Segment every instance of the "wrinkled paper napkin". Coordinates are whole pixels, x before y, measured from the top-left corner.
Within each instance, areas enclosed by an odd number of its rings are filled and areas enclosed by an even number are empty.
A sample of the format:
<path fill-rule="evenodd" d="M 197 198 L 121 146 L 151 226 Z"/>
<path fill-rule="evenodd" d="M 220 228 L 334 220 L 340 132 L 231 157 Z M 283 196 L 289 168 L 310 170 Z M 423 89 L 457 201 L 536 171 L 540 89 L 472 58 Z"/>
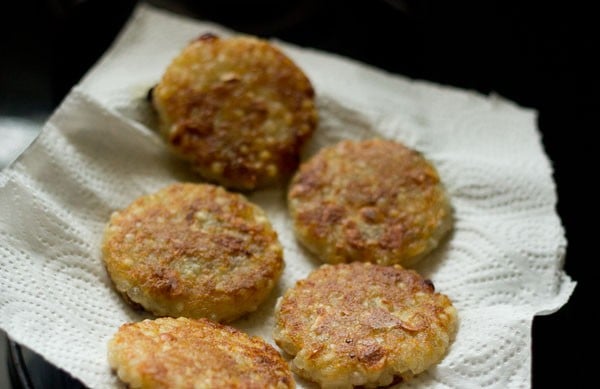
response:
<path fill-rule="evenodd" d="M 415 268 L 434 281 L 437 289 L 451 297 L 460 314 L 460 329 L 446 359 L 403 387 L 436 388 L 493 387 L 531 387 L 531 326 L 534 315 L 552 313 L 567 301 L 575 285 L 562 270 L 566 244 L 561 223 L 555 211 L 556 195 L 549 162 L 543 151 L 536 125 L 536 112 L 501 99 L 396 76 L 340 57 L 275 41 L 307 74 L 316 88 L 320 125 L 305 151 L 304 158 L 341 139 L 392 138 L 419 150 L 435 163 L 450 194 L 455 213 L 454 231 L 442 246 Z M 118 385 L 107 364 L 106 343 L 121 324 L 150 317 L 131 310 L 113 289 L 102 263 L 100 248 L 103 229 L 111 213 L 128 205 L 135 198 L 176 181 L 200 180 L 188 174 L 188 167 L 171 156 L 153 128 L 152 116 L 144 95 L 159 79 L 169 62 L 189 41 L 208 30 L 224 36 L 232 33 L 216 25 L 186 19 L 141 5 L 111 49 L 69 95 L 46 124 L 40 136 L 16 162 L 0 174 L 0 326 L 13 338 L 93 388 L 106 388 Z M 266 210 L 285 249 L 286 268 L 278 287 L 258 311 L 232 325 L 272 342 L 273 310 L 277 297 L 320 264 L 296 243 L 286 209 L 283 188 L 257 192 L 248 197 Z"/>

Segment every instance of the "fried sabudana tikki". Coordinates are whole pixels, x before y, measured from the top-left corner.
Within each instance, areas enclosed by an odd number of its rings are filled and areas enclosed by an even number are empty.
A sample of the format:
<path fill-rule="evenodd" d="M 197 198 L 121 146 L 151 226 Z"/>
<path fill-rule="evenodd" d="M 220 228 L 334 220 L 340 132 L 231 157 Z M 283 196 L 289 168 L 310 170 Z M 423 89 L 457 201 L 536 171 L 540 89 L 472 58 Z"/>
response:
<path fill-rule="evenodd" d="M 286 292 L 277 305 L 274 339 L 281 348 L 293 357 L 292 370 L 303 377 L 318 383 L 324 388 L 350 388 L 361 385 L 367 387 L 389 385 L 397 379 L 407 380 L 439 362 L 444 356 L 455 334 L 457 326 L 457 313 L 448 297 L 434 291 L 433 283 L 423 278 L 414 271 L 404 269 L 398 265 L 388 266 L 358 262 L 349 264 L 323 265 Z"/>
<path fill-rule="evenodd" d="M 451 206 L 435 167 L 419 153 L 393 141 L 376 139 L 362 141 L 344 141 L 323 149 L 302 165 L 292 180 L 288 194 L 288 204 L 298 239 L 312 252 L 327 263 L 338 263 L 356 261 L 391 264 L 411 265 L 437 246 L 440 240 L 451 229 Z"/>
<path fill-rule="evenodd" d="M 116 288 L 128 300 L 159 316 L 205 317 L 218 321 L 230 321 L 256 309 L 272 290 L 284 268 L 282 247 L 264 212 L 241 195 L 228 192 L 224 189 L 213 185 L 184 183 L 171 185 L 155 193 L 142 196 L 122 211 L 113 213 L 105 230 L 103 246 L 103 259 Z"/>
<path fill-rule="evenodd" d="M 152 102 L 159 115 L 161 131 L 173 151 L 189 161 L 204 178 L 230 188 L 248 190 L 266 186 L 286 178 L 298 167 L 300 148 L 312 134 L 316 126 L 317 118 L 312 85 L 303 72 L 280 50 L 266 41 L 250 37 L 219 38 L 211 34 L 205 34 L 188 45 L 173 61 L 152 93 Z"/>
<path fill-rule="evenodd" d="M 258 337 L 251 337 L 231 327 L 212 322 L 206 319 L 170 318 L 160 318 L 153 320 L 145 320 L 141 322 L 124 324 L 109 342 L 108 351 L 109 364 L 116 372 L 119 378 L 131 388 L 167 388 L 171 389 L 204 388 L 262 388 L 285 389 L 296 387 L 288 365 L 274 348 Z"/>

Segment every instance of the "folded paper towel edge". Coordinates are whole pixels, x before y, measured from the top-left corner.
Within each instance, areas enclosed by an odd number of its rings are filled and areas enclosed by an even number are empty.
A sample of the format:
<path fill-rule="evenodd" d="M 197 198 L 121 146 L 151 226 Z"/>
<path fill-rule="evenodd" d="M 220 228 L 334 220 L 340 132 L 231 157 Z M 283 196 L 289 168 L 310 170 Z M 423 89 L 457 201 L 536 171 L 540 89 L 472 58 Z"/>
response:
<path fill-rule="evenodd" d="M 561 270 L 558 275 L 559 280 L 557 293 L 551 298 L 547 300 L 540 306 L 537 309 L 534 316 L 547 316 L 555 313 L 565 306 L 568 302 L 574 291 L 577 286 L 577 282 L 573 280 L 566 272 Z"/>

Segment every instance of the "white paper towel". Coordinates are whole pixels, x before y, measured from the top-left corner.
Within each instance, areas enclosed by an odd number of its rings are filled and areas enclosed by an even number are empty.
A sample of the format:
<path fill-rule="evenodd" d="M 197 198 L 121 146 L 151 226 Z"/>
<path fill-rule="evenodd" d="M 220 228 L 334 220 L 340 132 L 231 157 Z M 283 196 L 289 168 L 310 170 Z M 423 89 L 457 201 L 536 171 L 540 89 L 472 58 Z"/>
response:
<path fill-rule="evenodd" d="M 556 197 L 549 161 L 544 154 L 535 124 L 536 113 L 504 100 L 399 77 L 342 58 L 277 42 L 307 73 L 317 91 L 320 126 L 306 149 L 306 156 L 341 139 L 393 138 L 421 151 L 436 164 L 450 194 L 456 218 L 453 232 L 443 245 L 415 268 L 434 281 L 437 289 L 451 297 L 460 315 L 460 329 L 449 353 L 441 363 L 402 387 L 473 388 L 487 387 L 514 388 L 531 387 L 531 327 L 533 315 L 555 311 L 566 302 L 575 285 L 562 270 L 566 241 L 555 209 Z M 230 35 L 224 28 L 182 18 L 142 5 L 112 48 L 61 105 L 32 146 L 9 168 L 0 173 L 0 325 L 14 339 L 32 349 L 95 389 L 118 385 L 106 360 L 106 342 L 122 323 L 144 317 L 130 309 L 112 287 L 101 262 L 100 245 L 102 232 L 111 212 L 126 206 L 135 198 L 175 181 L 199 179 L 188 174 L 187 166 L 172 157 L 152 128 L 152 116 L 144 99 L 147 90 L 157 82 L 172 58 L 192 39 L 207 31 Z M 285 249 L 286 269 L 278 288 L 259 311 L 232 324 L 272 343 L 273 309 L 276 297 L 319 265 L 295 241 L 281 188 L 254 193 L 250 198 L 266 210 Z"/>

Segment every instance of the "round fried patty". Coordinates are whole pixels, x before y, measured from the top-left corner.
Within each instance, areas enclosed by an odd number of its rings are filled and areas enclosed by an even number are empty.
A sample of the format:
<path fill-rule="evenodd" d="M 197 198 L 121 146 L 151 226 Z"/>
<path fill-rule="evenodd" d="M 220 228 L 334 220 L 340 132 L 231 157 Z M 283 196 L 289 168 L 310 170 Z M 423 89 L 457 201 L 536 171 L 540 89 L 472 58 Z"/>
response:
<path fill-rule="evenodd" d="M 288 202 L 297 236 L 303 244 L 325 262 L 334 263 L 357 261 L 374 262 L 382 264 L 412 264 L 436 247 L 443 236 L 451 227 L 451 209 L 445 191 L 435 168 L 419 153 L 393 141 L 374 139 L 363 141 L 344 141 L 322 150 L 302 165 L 292 181 L 288 195 Z"/>
<path fill-rule="evenodd" d="M 105 231 L 103 247 L 103 259 L 116 288 L 129 300 L 160 316 L 206 317 L 219 321 L 231 321 L 248 312 L 254 311 L 270 292 L 281 275 L 283 267 L 282 248 L 264 212 L 240 195 L 230 193 L 222 188 L 207 184 L 187 184 L 172 184 L 153 194 L 140 197 L 125 209 L 113 214 Z"/>
<path fill-rule="evenodd" d="M 398 378 L 407 380 L 440 361 L 445 354 L 458 326 L 456 311 L 448 297 L 434 291 L 433 283 L 411 270 L 405 270 L 398 265 L 386 266 L 368 263 L 355 262 L 350 264 L 324 265 L 287 291 L 276 307 L 276 326 L 273 338 L 283 350 L 293 356 L 292 370 L 303 377 L 316 382 L 325 388 L 350 388 L 355 385 L 373 386 L 388 385 Z"/>
<path fill-rule="evenodd" d="M 162 132 L 173 150 L 191 162 L 193 167 L 205 178 L 231 188 L 249 190 L 279 181 L 293 172 L 298 166 L 300 148 L 313 132 L 317 121 L 313 88 L 304 73 L 286 56 L 278 49 L 265 41 L 250 37 L 220 38 L 210 34 L 206 34 L 191 43 L 175 58 L 154 90 L 152 99 L 159 116 Z"/>
<path fill-rule="evenodd" d="M 282 389 L 295 387 L 288 365 L 274 348 L 258 337 L 251 337 L 233 328 L 215 323 L 206 319 L 168 318 L 160 318 L 155 320 L 145 320 L 141 322 L 124 324 L 109 342 L 108 351 L 109 364 L 116 371 L 119 378 L 131 388 L 173 389 L 202 388 L 273 388 Z"/>

